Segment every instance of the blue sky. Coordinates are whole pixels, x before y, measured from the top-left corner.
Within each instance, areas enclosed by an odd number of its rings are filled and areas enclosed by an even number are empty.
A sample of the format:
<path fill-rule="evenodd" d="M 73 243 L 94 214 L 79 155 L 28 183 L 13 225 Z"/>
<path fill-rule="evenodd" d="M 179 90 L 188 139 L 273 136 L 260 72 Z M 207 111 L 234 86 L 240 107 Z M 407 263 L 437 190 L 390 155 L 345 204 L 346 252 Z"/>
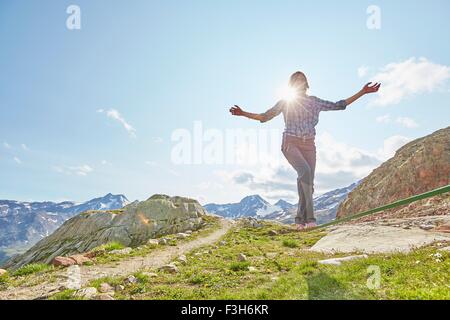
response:
<path fill-rule="evenodd" d="M 450 113 L 449 102 L 450 46 L 445 33 L 450 27 L 450 4 L 447 0 L 422 2 L 384 1 L 246 1 L 30 1 L 1 1 L 0 6 L 0 198 L 23 200 L 85 200 L 108 193 L 122 193 L 132 200 L 145 199 L 155 193 L 195 197 L 203 203 L 239 201 L 245 195 L 258 193 L 272 201 L 282 197 L 295 202 L 295 174 L 285 163 L 269 166 L 262 164 L 176 164 L 170 158 L 175 142 L 170 139 L 175 130 L 181 128 L 192 130 L 195 121 L 201 121 L 203 127 L 222 131 L 233 128 L 283 130 L 282 116 L 264 125 L 228 115 L 230 105 L 237 104 L 250 111 L 262 112 L 277 102 L 276 89 L 285 83 L 292 72 L 302 69 L 308 76 L 312 94 L 328 100 L 338 100 L 352 95 L 368 80 L 379 79 L 385 82 L 379 96 L 365 97 L 344 111 L 323 113 L 318 126 L 318 156 L 317 191 L 322 192 L 351 183 L 366 175 L 397 148 L 408 141 L 449 125 Z M 81 8 L 81 30 L 70 30 L 66 28 L 67 8 L 72 3 Z M 373 4 L 381 9 L 381 30 L 367 29 L 367 7 Z"/>

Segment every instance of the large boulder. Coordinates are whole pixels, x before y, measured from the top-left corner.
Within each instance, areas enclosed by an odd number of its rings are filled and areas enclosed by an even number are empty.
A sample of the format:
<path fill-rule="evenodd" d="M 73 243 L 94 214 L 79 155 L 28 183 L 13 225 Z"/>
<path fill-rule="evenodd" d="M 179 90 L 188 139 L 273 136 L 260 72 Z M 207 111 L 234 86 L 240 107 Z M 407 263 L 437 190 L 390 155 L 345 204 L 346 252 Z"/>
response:
<path fill-rule="evenodd" d="M 62 267 L 66 267 L 71 266 L 76 264 L 75 260 L 72 259 L 68 257 L 56 256 L 58 257 L 53 258 L 53 261 L 52 259 L 51 264 L 57 267 L 61 266 Z"/>
<path fill-rule="evenodd" d="M 129 247 L 134 247 L 144 244 L 149 240 L 163 235 L 184 232 L 188 230 L 198 230 L 202 224 L 202 218 L 206 213 L 203 208 L 196 200 L 180 197 L 171 197 L 164 195 L 154 195 L 145 201 L 132 203 L 120 210 L 104 211 L 87 211 L 66 221 L 63 225 L 52 234 L 39 242 L 25 253 L 9 261 L 5 267 L 15 269 L 32 262 L 50 263 L 56 256 L 67 256 L 87 252 L 98 246 L 114 241 Z"/>
<path fill-rule="evenodd" d="M 337 214 L 337 218 L 343 217 L 374 208 L 435 189 L 450 184 L 450 126 L 427 136 L 413 141 L 400 148 L 393 157 L 376 169 L 357 186 L 340 205 Z M 429 215 L 444 214 L 448 211 L 449 201 L 448 195 L 443 195 L 412 204 L 403 215 L 409 215 L 414 213 L 422 215 Z M 390 216 L 403 208 L 400 207 L 389 212 Z"/>

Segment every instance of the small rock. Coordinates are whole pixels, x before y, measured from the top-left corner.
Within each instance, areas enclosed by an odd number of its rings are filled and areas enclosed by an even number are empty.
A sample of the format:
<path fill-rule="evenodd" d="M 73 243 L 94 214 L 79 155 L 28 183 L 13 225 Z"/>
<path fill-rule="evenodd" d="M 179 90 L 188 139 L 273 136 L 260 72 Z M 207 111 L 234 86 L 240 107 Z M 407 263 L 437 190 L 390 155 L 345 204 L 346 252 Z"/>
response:
<path fill-rule="evenodd" d="M 132 248 L 128 247 L 127 247 L 123 249 L 119 249 L 113 250 L 109 253 L 111 254 L 118 255 L 126 255 L 131 253 L 132 252 Z"/>
<path fill-rule="evenodd" d="M 248 269 L 249 272 L 257 272 L 258 271 L 255 267 L 251 266 L 249 266 Z"/>
<path fill-rule="evenodd" d="M 71 255 L 73 256 L 69 256 L 69 258 L 75 261 L 75 264 L 80 265 L 86 264 L 87 263 L 91 263 L 92 261 L 91 259 L 83 255 Z"/>
<path fill-rule="evenodd" d="M 167 245 L 168 244 L 168 240 L 166 238 L 163 238 L 159 239 L 159 244 L 162 245 Z"/>
<path fill-rule="evenodd" d="M 275 230 L 270 230 L 268 233 L 269 236 L 274 236 L 278 235 L 278 232 Z"/>
<path fill-rule="evenodd" d="M 94 298 L 97 300 L 115 300 L 111 295 L 106 293 L 103 293 L 98 295 Z"/>
<path fill-rule="evenodd" d="M 8 272 L 6 270 L 2 269 L 0 269 L 0 276 L 6 275 Z"/>
<path fill-rule="evenodd" d="M 159 245 L 159 240 L 157 239 L 150 239 L 147 241 L 147 245 L 150 245 L 155 246 Z"/>
<path fill-rule="evenodd" d="M 178 257 L 178 261 L 182 263 L 183 265 L 187 264 L 187 259 L 185 255 L 181 255 Z"/>
<path fill-rule="evenodd" d="M 242 253 L 240 253 L 237 258 L 238 261 L 241 262 L 247 261 L 247 257 Z"/>
<path fill-rule="evenodd" d="M 114 289 L 116 292 L 120 292 L 124 291 L 125 287 L 121 285 L 116 285 Z"/>
<path fill-rule="evenodd" d="M 129 285 L 134 284 L 138 282 L 138 280 L 135 276 L 131 275 L 127 277 L 124 281 L 125 284 Z"/>
<path fill-rule="evenodd" d="M 98 293 L 96 288 L 94 287 L 85 287 L 87 288 L 83 288 L 77 291 L 75 294 L 76 297 L 80 297 L 86 299 L 90 299 L 94 298 L 97 294 Z"/>
<path fill-rule="evenodd" d="M 113 292 L 114 290 L 114 289 L 110 284 L 106 283 L 101 283 L 99 287 L 99 290 L 97 290 L 101 293 L 106 293 Z"/>
<path fill-rule="evenodd" d="M 276 277 L 271 277 L 272 282 L 273 281 L 277 281 L 279 278 L 275 276 Z"/>
<path fill-rule="evenodd" d="M 186 231 L 185 232 L 185 233 L 190 235 L 191 233 L 192 235 L 192 230 L 188 230 Z"/>
<path fill-rule="evenodd" d="M 228 244 L 227 243 L 226 241 L 220 241 L 219 244 L 220 246 L 224 246 Z"/>
<path fill-rule="evenodd" d="M 436 228 L 436 231 L 447 233 L 450 233 L 450 223 L 446 223 L 446 224 L 440 226 Z"/>
<path fill-rule="evenodd" d="M 241 224 L 245 227 L 256 228 L 261 228 L 262 226 L 262 225 L 257 219 L 252 217 L 247 217 L 249 218 L 243 218 L 240 220 Z"/>
<path fill-rule="evenodd" d="M 450 252 L 450 246 L 446 246 L 448 247 L 444 247 L 437 250 L 441 251 L 445 251 Z"/>
<path fill-rule="evenodd" d="M 175 236 L 179 239 L 185 239 L 190 236 L 188 235 L 190 234 L 183 233 L 179 233 Z"/>
<path fill-rule="evenodd" d="M 434 225 L 430 224 L 423 224 L 418 227 L 424 230 L 430 230 L 434 228 Z"/>
<path fill-rule="evenodd" d="M 58 266 L 65 267 L 71 266 L 76 264 L 75 260 L 71 259 L 72 258 L 59 256 L 53 259 L 51 263 L 52 265 L 58 267 Z"/>
<path fill-rule="evenodd" d="M 90 259 L 94 258 L 98 256 L 100 256 L 106 253 L 106 249 L 102 248 L 100 249 L 96 249 L 95 251 L 91 251 L 83 254 L 83 256 Z"/>
<path fill-rule="evenodd" d="M 158 277 L 158 274 L 157 273 L 149 272 L 143 272 L 144 275 L 150 278 Z"/>
<path fill-rule="evenodd" d="M 165 265 L 159 268 L 159 270 L 170 273 L 178 273 L 178 269 L 176 265 L 172 264 L 168 264 L 166 265 Z"/>
<path fill-rule="evenodd" d="M 275 253 L 266 253 L 266 257 L 270 259 L 272 259 L 277 258 L 275 257 L 279 254 Z"/>
<path fill-rule="evenodd" d="M 342 262 L 358 259 L 365 258 L 369 257 L 365 254 L 361 255 L 358 255 L 350 256 L 339 258 L 335 258 L 323 260 L 318 261 L 319 264 L 328 265 L 334 265 L 338 266 L 342 264 Z"/>

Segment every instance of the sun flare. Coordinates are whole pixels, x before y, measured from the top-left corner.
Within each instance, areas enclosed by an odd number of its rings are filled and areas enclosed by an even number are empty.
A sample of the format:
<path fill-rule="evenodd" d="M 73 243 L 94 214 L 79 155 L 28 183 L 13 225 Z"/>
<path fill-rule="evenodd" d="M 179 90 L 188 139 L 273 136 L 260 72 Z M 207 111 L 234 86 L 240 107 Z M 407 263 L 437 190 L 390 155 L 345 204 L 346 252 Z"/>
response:
<path fill-rule="evenodd" d="M 288 86 L 280 87 L 277 91 L 277 95 L 278 99 L 283 100 L 284 100 L 287 102 L 291 102 L 297 99 L 299 95 L 297 90 L 291 86 L 287 85 Z"/>

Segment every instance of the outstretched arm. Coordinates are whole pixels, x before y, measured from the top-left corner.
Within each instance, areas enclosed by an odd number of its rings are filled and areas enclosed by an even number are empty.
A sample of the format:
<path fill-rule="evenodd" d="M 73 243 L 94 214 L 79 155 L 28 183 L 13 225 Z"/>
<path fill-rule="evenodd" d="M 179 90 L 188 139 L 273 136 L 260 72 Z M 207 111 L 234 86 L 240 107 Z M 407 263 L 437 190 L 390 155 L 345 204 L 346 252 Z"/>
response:
<path fill-rule="evenodd" d="M 238 106 L 236 105 L 229 110 L 233 116 L 242 116 L 255 120 L 262 122 L 267 122 L 281 113 L 284 107 L 284 103 L 283 101 L 279 101 L 276 105 L 265 112 L 260 114 L 257 114 L 244 111 Z"/>
<path fill-rule="evenodd" d="M 377 92 L 379 89 L 381 85 L 381 83 L 376 83 L 372 85 L 371 84 L 373 83 L 369 82 L 357 93 L 354 95 L 350 97 L 345 100 L 347 106 L 354 102 L 364 95 L 366 94 L 373 93 Z"/>
<path fill-rule="evenodd" d="M 231 114 L 235 116 L 243 116 L 253 120 L 262 121 L 264 120 L 264 116 L 262 114 L 258 114 L 247 112 L 241 109 L 239 106 L 236 105 L 230 109 Z"/>

